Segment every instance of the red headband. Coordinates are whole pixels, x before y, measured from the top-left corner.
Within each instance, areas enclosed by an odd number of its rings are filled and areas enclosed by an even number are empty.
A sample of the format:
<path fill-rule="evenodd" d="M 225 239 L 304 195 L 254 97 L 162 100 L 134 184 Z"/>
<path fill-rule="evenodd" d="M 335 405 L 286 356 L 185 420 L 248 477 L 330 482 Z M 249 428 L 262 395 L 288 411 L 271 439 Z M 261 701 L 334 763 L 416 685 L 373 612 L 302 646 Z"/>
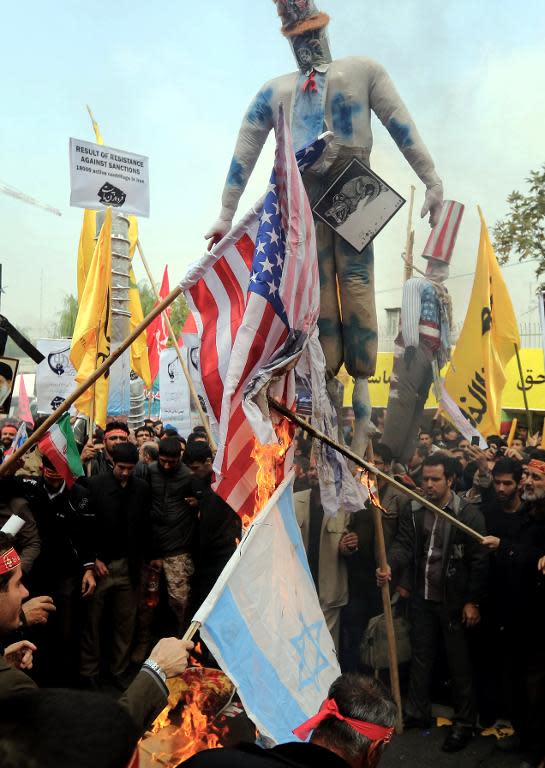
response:
<path fill-rule="evenodd" d="M 540 460 L 536 459 L 531 459 L 528 464 L 528 467 L 537 471 L 540 473 L 545 474 L 545 461 Z"/>
<path fill-rule="evenodd" d="M 124 430 L 118 429 L 113 429 L 109 431 L 106 431 L 104 435 L 106 437 L 104 438 L 115 436 L 120 436 L 124 437 L 128 439 L 128 435 Z"/>
<path fill-rule="evenodd" d="M 293 733 L 300 739 L 304 741 L 315 728 L 323 721 L 330 718 L 335 718 L 345 722 L 361 734 L 373 741 L 377 741 L 388 743 L 391 739 L 394 732 L 394 727 L 388 728 L 377 724 L 346 717 L 341 714 L 338 708 L 336 701 L 332 699 L 328 699 L 323 702 L 319 712 L 294 730 Z"/>
<path fill-rule="evenodd" d="M 3 575 L 15 569 L 19 566 L 21 561 L 19 556 L 13 547 L 0 555 L 0 575 Z"/>

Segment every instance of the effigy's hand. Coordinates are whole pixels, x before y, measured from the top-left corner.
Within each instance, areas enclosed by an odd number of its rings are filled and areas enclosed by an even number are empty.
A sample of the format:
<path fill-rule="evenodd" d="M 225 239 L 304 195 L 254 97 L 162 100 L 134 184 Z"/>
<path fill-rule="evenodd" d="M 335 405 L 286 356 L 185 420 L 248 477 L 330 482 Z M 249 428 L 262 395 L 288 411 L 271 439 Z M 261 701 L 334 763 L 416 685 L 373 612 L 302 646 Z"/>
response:
<path fill-rule="evenodd" d="M 427 188 L 423 207 L 421 213 L 421 218 L 424 218 L 429 212 L 429 222 L 431 227 L 436 226 L 439 220 L 443 204 L 443 187 L 441 182 L 439 182 Z"/>
<path fill-rule="evenodd" d="M 232 226 L 232 220 L 228 220 L 219 218 L 204 235 L 205 239 L 209 241 L 207 246 L 209 251 L 229 232 Z"/>

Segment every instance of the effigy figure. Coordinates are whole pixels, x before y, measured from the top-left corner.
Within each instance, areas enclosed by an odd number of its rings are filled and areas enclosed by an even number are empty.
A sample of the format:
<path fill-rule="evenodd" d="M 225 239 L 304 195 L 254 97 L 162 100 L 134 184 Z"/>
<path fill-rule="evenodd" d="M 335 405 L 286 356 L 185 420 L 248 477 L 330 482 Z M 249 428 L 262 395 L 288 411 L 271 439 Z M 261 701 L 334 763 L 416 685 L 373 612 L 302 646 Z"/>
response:
<path fill-rule="evenodd" d="M 321 163 L 302 173 L 311 205 L 315 204 L 355 157 L 369 167 L 372 146 L 371 111 L 378 116 L 415 172 L 427 187 L 421 216 L 429 214 L 432 227 L 437 222 L 443 201 L 443 188 L 432 159 L 417 131 L 414 122 L 384 68 L 370 59 L 356 56 L 332 60 L 326 30 L 329 20 L 327 14 L 318 11 L 313 0 L 275 0 L 283 32 L 291 45 L 299 71 L 273 78 L 262 86 L 252 102 L 242 122 L 223 192 L 221 213 L 206 235 L 212 245 L 219 241 L 231 228 L 239 201 L 269 133 L 276 123 L 280 103 L 290 118 L 295 152 L 327 130 L 334 134 Z M 353 404 L 355 419 L 353 449 L 362 454 L 366 448 L 371 412 L 367 380 L 375 371 L 377 344 L 377 324 L 374 288 L 374 259 L 372 243 L 360 253 L 324 222 L 315 217 L 321 286 L 320 339 L 326 360 L 329 393 L 336 400 L 338 389 L 335 377 L 343 363 L 355 381 Z M 338 217 L 347 217 L 353 204 L 351 197 L 370 194 L 368 189 L 346 191 L 344 200 L 335 201 Z"/>
<path fill-rule="evenodd" d="M 445 201 L 438 224 L 431 233 L 422 255 L 428 260 L 425 277 L 411 277 L 404 285 L 401 313 L 401 328 L 395 343 L 394 362 L 382 441 L 392 450 L 393 458 L 407 465 L 415 450 L 421 418 L 433 379 L 450 358 L 450 333 L 452 325 L 452 301 L 444 284 L 449 275 L 449 267 L 464 209 L 462 204 L 452 201 Z"/>

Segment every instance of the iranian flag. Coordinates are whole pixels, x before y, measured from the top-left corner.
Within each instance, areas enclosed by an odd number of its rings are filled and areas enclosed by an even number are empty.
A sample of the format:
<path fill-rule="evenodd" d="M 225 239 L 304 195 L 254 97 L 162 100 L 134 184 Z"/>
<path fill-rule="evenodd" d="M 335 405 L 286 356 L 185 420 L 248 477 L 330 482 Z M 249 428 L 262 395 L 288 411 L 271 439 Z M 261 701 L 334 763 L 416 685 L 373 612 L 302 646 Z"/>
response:
<path fill-rule="evenodd" d="M 70 421 L 70 415 L 66 413 L 52 426 L 38 443 L 39 451 L 48 459 L 65 481 L 69 489 L 74 483 L 76 478 L 84 474 L 82 465 Z"/>

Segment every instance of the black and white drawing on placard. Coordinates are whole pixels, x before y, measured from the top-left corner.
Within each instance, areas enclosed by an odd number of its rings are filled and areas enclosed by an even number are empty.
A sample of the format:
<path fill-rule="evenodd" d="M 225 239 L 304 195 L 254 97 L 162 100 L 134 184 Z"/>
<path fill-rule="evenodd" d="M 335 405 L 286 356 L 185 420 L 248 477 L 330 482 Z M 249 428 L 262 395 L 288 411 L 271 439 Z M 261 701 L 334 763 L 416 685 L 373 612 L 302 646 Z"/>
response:
<path fill-rule="evenodd" d="M 360 253 L 376 236 L 405 203 L 405 199 L 357 158 L 353 158 L 313 208 L 316 215 Z"/>

